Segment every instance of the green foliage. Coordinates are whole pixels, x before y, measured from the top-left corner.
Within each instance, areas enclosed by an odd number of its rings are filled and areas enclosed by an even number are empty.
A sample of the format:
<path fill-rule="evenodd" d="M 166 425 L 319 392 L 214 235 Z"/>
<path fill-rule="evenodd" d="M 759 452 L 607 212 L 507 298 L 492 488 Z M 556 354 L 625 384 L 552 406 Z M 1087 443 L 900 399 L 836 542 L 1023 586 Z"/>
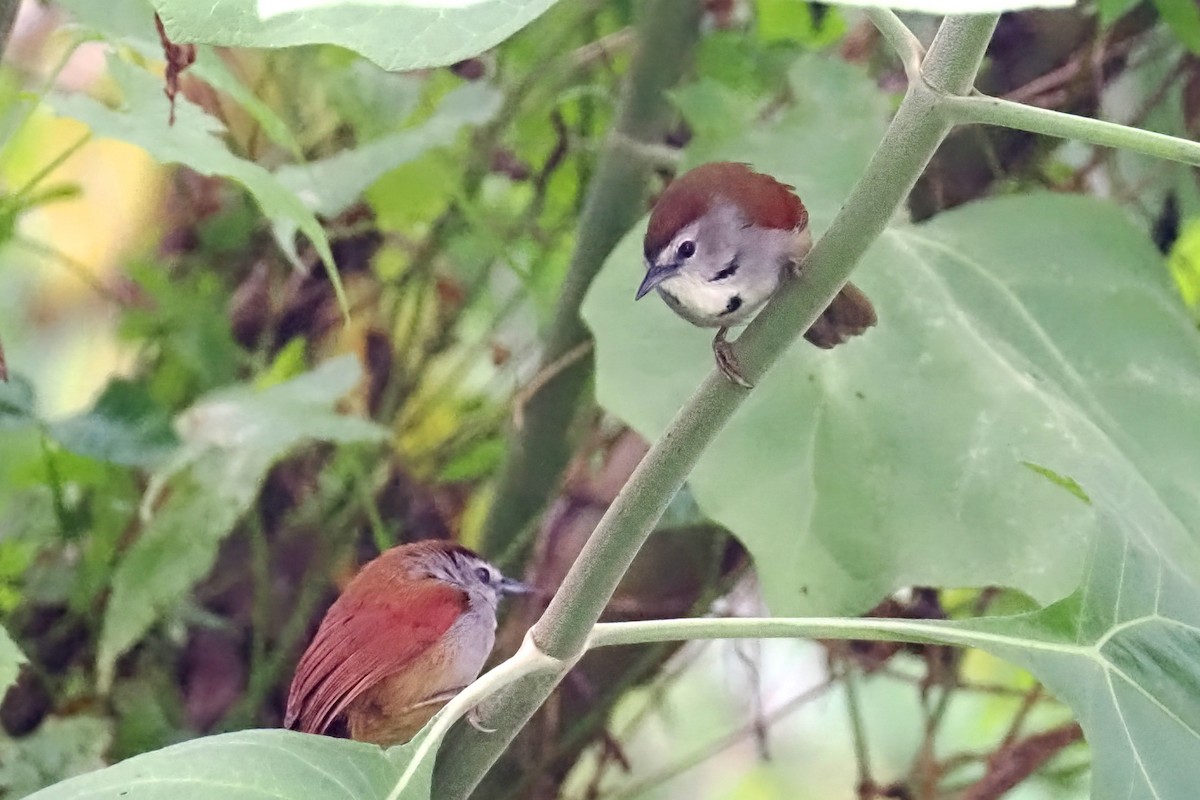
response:
<path fill-rule="evenodd" d="M 1177 288 L 1185 304 L 1196 314 L 1200 309 L 1200 220 L 1194 218 L 1185 225 L 1178 239 L 1173 246 L 1168 258 L 1168 266 Z"/>
<path fill-rule="evenodd" d="M 13 683 L 27 650 L 51 699 L 34 734 L 0 740 L 0 789 L 15 796 L 88 768 L 207 731 L 276 723 L 281 689 L 334 574 L 401 533 L 455 532 L 469 541 L 500 464 L 511 454 L 509 391 L 532 375 L 538 330 L 557 316 L 581 208 L 619 104 L 615 88 L 633 50 L 624 35 L 640 3 L 563 4 L 474 65 L 483 76 L 387 75 L 353 53 L 392 68 L 449 63 L 478 54 L 548 10 L 554 0 L 439 2 L 316 0 L 152 0 L 173 39 L 276 48 L 313 41 L 340 46 L 247 57 L 201 48 L 190 73 L 221 93 L 210 114 L 179 96 L 177 124 L 168 126 L 149 0 L 63 0 L 81 26 L 122 47 L 108 64 L 123 100 L 113 108 L 82 95 L 48 97 L 56 113 L 245 190 L 165 232 L 188 244 L 123 265 L 140 290 L 119 312 L 122 345 L 136 351 L 136 366 L 77 415 L 50 421 L 23 373 L 0 385 L 0 612 L 0 689 Z M 880 309 L 880 327 L 831 353 L 798 343 L 761 382 L 668 508 L 664 524 L 730 528 L 748 548 L 775 613 L 861 613 L 898 586 L 1010 586 L 1025 604 L 947 623 L 849 620 L 837 635 L 976 646 L 1029 670 L 1080 719 L 1094 755 L 1094 797 L 1190 798 L 1197 783 L 1198 584 L 1200 335 L 1172 294 L 1162 262 L 1139 229 L 1112 205 L 1081 197 L 1020 194 L 978 201 L 915 226 L 895 219 L 854 274 Z M 793 0 L 755 0 L 753 23 L 706 32 L 695 58 L 695 79 L 670 94 L 690 125 L 686 163 L 742 159 L 799 187 L 818 234 L 826 229 L 874 153 L 896 100 L 875 88 L 897 78 L 798 52 L 834 45 L 856 14 Z M 281 731 L 254 730 L 199 739 L 135 757 L 38 792 L 36 798 L 297 797 L 429 798 L 439 737 L 389 750 Z M 599 402 L 648 437 L 661 435 L 712 366 L 708 332 L 689 328 L 656 300 L 631 302 L 641 268 L 640 228 L 627 235 L 592 288 L 584 311 L 595 335 Z M 342 328 L 319 275 L 283 279 L 259 228 L 259 210 L 293 263 L 300 231 L 333 268 L 321 218 L 329 222 L 356 315 Z M 37 183 L 0 204 L 0 241 L 16 235 L 33 207 L 75 192 Z M 1056 0 L 902 0 L 894 6 L 932 13 L 1063 5 Z M 1194 5 L 1156 0 L 1164 25 L 1193 50 L 1200 25 Z M 1184 230 L 1170 267 L 1188 303 L 1194 301 L 1194 230 Z M 643 210 L 619 191 L 594 219 L 601 226 Z M 567 402 L 558 409 L 597 442 L 612 430 Z M 348 357 L 305 371 L 315 353 L 361 351 L 366 374 Z M 1134 5 L 1128 0 L 1098 0 L 1100 19 L 1109 24 Z M 1040 162 L 1007 183 L 1023 187 L 1053 172 Z M 232 333 L 235 308 L 249 309 L 251 334 Z M 619 165 L 642 181 L 639 146 Z M 608 459 L 607 445 L 576 455 L 580 464 Z M 233 697 L 211 714 L 196 708 L 223 692 Z M 569 476 L 555 510 L 579 500 Z M 345 413 L 345 396 L 382 424 Z M 631 502 L 667 504 L 656 486 Z M 695 609 L 729 587 L 712 580 Z M 44 651 L 72 644 L 52 667 Z"/>
<path fill-rule="evenodd" d="M 393 133 L 318 161 L 280 168 L 275 174 L 277 179 L 315 213 L 327 218 L 334 217 L 343 212 L 385 174 L 417 160 L 430 150 L 453 142 L 457 134 L 464 126 L 484 124 L 495 112 L 500 99 L 497 91 L 483 83 L 472 83 L 461 86 L 447 95 L 439 104 L 432 117 L 413 128 Z M 282 219 L 277 223 L 276 232 L 284 242 L 290 240 L 296 229 Z"/>
<path fill-rule="evenodd" d="M 1154 4 L 1162 18 L 1167 24 L 1178 39 L 1193 53 L 1200 53 L 1200 6 L 1190 0 L 1154 0 Z"/>
<path fill-rule="evenodd" d="M 30 800 L 81 800 L 119 795 L 130 800 L 173 800 L 181 796 L 202 800 L 250 800 L 267 795 L 279 798 L 323 797 L 356 800 L 385 797 L 399 776 L 398 757 L 391 757 L 375 746 L 278 730 L 252 730 L 194 740 L 126 760 L 118 765 L 61 783 L 30 796 Z M 418 794 L 404 794 L 405 800 Z"/>
<path fill-rule="evenodd" d="M 114 380 L 96 401 L 92 409 L 76 416 L 50 423 L 49 434 L 68 450 L 102 461 L 130 466 L 151 467 L 174 449 L 178 441 L 170 426 L 169 418 L 164 409 L 157 405 L 143 386 L 126 380 Z"/>
<path fill-rule="evenodd" d="M 0 627 L 0 693 L 5 692 L 16 681 L 20 666 L 28 661 L 6 631 Z"/>
<path fill-rule="evenodd" d="M 478 0 L 468 3 L 411 3 L 401 0 L 373 3 L 366 12 L 362 4 L 345 0 L 220 0 L 200 6 L 188 0 L 152 0 L 172 39 L 230 46 L 273 48 L 315 43 L 331 43 L 356 51 L 388 70 L 402 70 L 450 64 L 477 55 L 500 42 L 544 13 L 556 0 Z"/>
<path fill-rule="evenodd" d="M 345 358 L 329 362 L 305 375 L 259 391 L 245 386 L 221 390 L 204 397 L 176 421 L 183 446 L 154 474 L 143 511 L 151 517 L 144 531 L 123 557 L 113 576 L 112 595 L 106 610 L 97 656 L 98 681 L 102 688 L 111 685 L 116 659 L 140 639 L 160 616 L 180 602 L 193 585 L 210 572 L 218 546 L 256 498 L 269 468 L 295 448 L 309 441 L 350 442 L 379 441 L 385 432 L 368 422 L 336 413 L 332 406 L 359 381 L 359 368 L 354 360 Z"/>
<path fill-rule="evenodd" d="M 253 195 L 267 217 L 279 226 L 279 245 L 295 264 L 300 264 L 292 234 L 297 228 L 306 235 L 328 266 L 333 262 L 326 234 L 311 212 L 264 167 L 232 154 L 218 137 L 224 131 L 221 123 L 181 96 L 176 98 L 176 124 L 170 125 L 167 104 L 158 78 L 117 58 L 108 59 L 109 69 L 124 95 L 121 109 L 113 109 L 83 94 L 57 95 L 47 98 L 57 114 L 75 118 L 87 124 L 96 135 L 125 141 L 140 146 L 163 164 L 183 164 L 203 175 L 221 175 L 237 182 Z"/>
<path fill-rule="evenodd" d="M 853 613 L 867 610 L 884 594 L 903 585 L 1010 585 L 1048 602 L 1063 596 L 1076 584 L 1094 521 L 1093 514 L 1022 467 L 1022 462 L 1069 464 L 1103 451 L 1127 469 L 1129 480 L 1148 481 L 1182 505 L 1178 512 L 1199 522 L 1200 496 L 1185 477 L 1199 472 L 1188 377 L 1200 369 L 1195 331 L 1165 286 L 1158 257 L 1139 232 L 1102 204 L 1071 198 L 1028 196 L 987 201 L 942 214 L 928 225 L 892 227 L 867 255 L 857 280 L 882 310 L 879 328 L 833 352 L 820 352 L 801 340 L 762 382 L 694 471 L 690 484 L 701 509 L 742 538 L 754 555 L 769 605 L 781 614 Z M 636 230 L 613 255 L 588 298 L 584 313 L 597 338 L 597 389 L 601 402 L 650 438 L 657 437 L 711 365 L 707 332 L 684 325 L 661 303 L 630 304 L 640 249 Z M 871 118 L 882 120 L 882 98 L 848 68 L 805 62 L 797 112 L 770 129 L 749 130 L 729 146 L 697 141 L 700 159 L 748 160 L 799 187 L 819 232 L 870 153 Z M 857 112 L 858 144 L 841 136 L 838 157 L 789 164 L 791 152 L 818 150 L 847 127 L 847 108 Z M 1135 366 L 1135 352 L 1156 352 L 1154 363 Z"/>
<path fill-rule="evenodd" d="M 111 724 L 103 719 L 81 715 L 67 718 L 50 718 L 34 733 L 19 740 L 0 735 L 0 791 L 7 797 L 18 798 L 27 796 L 51 782 L 100 769 L 104 767 L 104 755 L 111 741 Z"/>
<path fill-rule="evenodd" d="M 1146 483 L 1130 482 L 1111 465 L 1093 461 L 1078 474 L 1098 508 L 1098 531 L 1078 589 L 1066 599 L 1031 614 L 969 621 L 956 626 L 979 633 L 978 645 L 1031 671 L 1057 696 L 1069 704 L 1082 725 L 1093 754 L 1092 800 L 1118 800 L 1129 797 L 1188 798 L 1200 777 L 1200 763 L 1187 755 L 1200 747 L 1200 706 L 1195 701 L 1200 685 L 1194 655 L 1200 647 L 1200 552 L 1192 535 Z"/>

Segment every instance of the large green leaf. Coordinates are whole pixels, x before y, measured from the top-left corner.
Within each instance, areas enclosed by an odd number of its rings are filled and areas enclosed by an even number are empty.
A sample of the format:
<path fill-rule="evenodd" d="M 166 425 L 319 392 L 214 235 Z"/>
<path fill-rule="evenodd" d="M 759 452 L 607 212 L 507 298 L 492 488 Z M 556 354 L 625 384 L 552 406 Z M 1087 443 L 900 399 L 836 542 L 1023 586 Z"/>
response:
<path fill-rule="evenodd" d="M 280 730 L 252 730 L 198 739 L 135 757 L 108 768 L 66 781 L 30 796 L 30 800 L 78 800 L 119 797 L 129 800 L 260 800 L 264 797 L 281 798 L 324 798 L 328 800 L 382 800 L 395 784 L 401 772 L 394 761 L 376 746 Z M 405 795 L 400 798 L 420 797 L 419 793 Z M 427 784 L 423 796 L 429 797 Z"/>
<path fill-rule="evenodd" d="M 358 52 L 388 70 L 403 70 L 446 65 L 480 54 L 527 25 L 552 6 L 555 0 L 471 0 L 452 2 L 401 0 L 212 0 L 203 4 L 188 0 L 152 0 L 169 34 L 174 41 L 245 47 L 283 47 L 306 44 L 336 44 Z"/>
<path fill-rule="evenodd" d="M 1110 457 L 1127 482 L 1149 482 L 1192 529 L 1200 528 L 1200 430 L 1200 337 L 1167 285 L 1162 260 L 1140 232 L 1109 205 L 1077 197 L 1034 196 L 975 203 L 921 226 L 893 225 L 870 251 L 854 278 L 877 302 L 880 325 L 859 339 L 827 353 L 800 342 L 766 375 L 697 466 L 689 482 L 702 509 L 745 541 L 755 559 L 769 605 L 776 614 L 859 613 L 900 585 L 1012 585 L 1047 603 L 1059 599 L 1078 585 L 1095 513 L 1022 464 L 1055 464 L 1066 476 L 1098 452 Z M 597 393 L 602 403 L 648 437 L 658 436 L 712 365 L 708 331 L 690 328 L 656 299 L 632 302 L 642 270 L 638 231 L 615 250 L 588 296 L 583 312 L 597 339 Z M 861 130 L 878 131 L 879 103 L 871 86 L 844 67 L 806 60 L 795 109 L 775 129 L 750 131 L 735 147 L 699 146 L 703 158 L 748 159 L 800 187 L 819 232 L 870 153 Z"/>
<path fill-rule="evenodd" d="M 98 681 L 103 688 L 110 685 L 116 659 L 147 632 L 152 624 L 212 568 L 218 545 L 257 496 L 268 469 L 297 446 L 309 441 L 349 442 L 381 440 L 387 432 L 367 421 L 335 413 L 333 406 L 359 379 L 360 370 L 354 358 L 343 356 L 291 381 L 260 391 L 245 386 L 209 394 L 182 415 L 176 424 L 184 444 L 153 479 L 146 504 L 153 504 L 168 481 L 171 489 L 117 568 L 98 646 Z"/>
<path fill-rule="evenodd" d="M 30 796 L 29 800 L 80 800 L 118 796 L 127 800 L 177 800 L 180 796 L 195 800 L 259 800 L 265 796 L 286 800 L 303 800 L 314 797 L 342 800 L 429 800 L 437 741 L 431 740 L 432 723 L 407 744 L 383 750 L 374 745 L 280 730 L 252 730 L 201 738 L 128 759 L 116 765 L 59 783 Z"/>
<path fill-rule="evenodd" d="M 1075 712 L 1093 752 L 1092 799 L 1152 798 L 1156 800 L 1191 800 L 1200 781 L 1200 677 L 1200 553 L 1190 533 L 1144 482 L 1127 483 L 1128 476 L 1118 463 L 1092 460 L 1075 473 L 1094 501 L 1100 526 L 1078 590 L 1062 601 L 1030 615 L 969 621 L 951 626 L 974 633 L 969 642 L 1030 670 Z"/>
<path fill-rule="evenodd" d="M 1075 5 L 1076 0 L 838 0 L 837 5 L 861 7 L 882 7 L 903 11 L 918 12 L 943 15 L 950 14 L 964 14 L 995 13 L 1035 8 L 1061 8 Z"/>

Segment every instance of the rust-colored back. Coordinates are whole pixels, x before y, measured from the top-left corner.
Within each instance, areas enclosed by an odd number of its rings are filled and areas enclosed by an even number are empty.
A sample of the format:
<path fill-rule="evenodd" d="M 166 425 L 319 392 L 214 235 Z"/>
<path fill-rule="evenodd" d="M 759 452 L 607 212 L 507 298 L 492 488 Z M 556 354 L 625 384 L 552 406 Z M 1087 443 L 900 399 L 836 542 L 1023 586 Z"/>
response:
<path fill-rule="evenodd" d="M 753 171 L 747 164 L 729 162 L 713 162 L 696 167 L 670 183 L 660 196 L 651 214 L 644 243 L 644 253 L 651 260 L 667 245 L 680 229 L 702 216 L 716 199 L 723 198 L 735 203 L 751 218 L 764 227 L 786 230 L 807 227 L 808 215 L 802 202 L 791 187 L 767 175 Z"/>
<path fill-rule="evenodd" d="M 423 543 L 392 548 L 363 567 L 328 611 L 313 640 L 299 662 L 289 692 L 285 722 L 286 727 L 310 733 L 323 733 L 351 702 L 384 679 L 395 674 L 438 641 L 467 607 L 468 599 L 464 592 L 442 581 L 430 578 L 412 579 L 404 566 L 405 559 L 413 556 L 404 549 L 428 546 Z"/>

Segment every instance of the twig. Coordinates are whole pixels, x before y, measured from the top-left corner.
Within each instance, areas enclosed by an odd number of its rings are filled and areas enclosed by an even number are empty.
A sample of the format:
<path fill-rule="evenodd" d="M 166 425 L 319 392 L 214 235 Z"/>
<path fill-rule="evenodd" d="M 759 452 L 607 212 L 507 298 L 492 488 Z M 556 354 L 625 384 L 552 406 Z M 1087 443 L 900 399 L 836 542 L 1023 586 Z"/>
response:
<path fill-rule="evenodd" d="M 742 726 L 716 741 L 685 757 L 675 764 L 618 791 L 605 800 L 629 800 L 643 795 L 650 790 L 677 777 L 755 734 L 758 721 Z M 835 679 L 830 678 L 798 695 L 764 716 L 762 722 L 768 725 L 776 724 L 801 707 L 821 696 L 835 685 Z"/>
<path fill-rule="evenodd" d="M 526 405 L 545 385 L 563 371 L 578 361 L 590 352 L 593 346 L 592 339 L 586 339 L 551 363 L 540 369 L 527 385 L 514 396 L 512 417 L 515 430 L 519 432 L 524 428 L 525 419 L 524 414 Z"/>
<path fill-rule="evenodd" d="M 1079 723 L 1071 722 L 1048 731 L 1030 736 L 1001 748 L 988 759 L 987 771 L 982 779 L 969 788 L 962 796 L 961 800 L 996 800 L 1035 772 L 1060 751 L 1083 738 Z"/>
<path fill-rule="evenodd" d="M 857 671 L 853 664 L 846 662 L 842 675 L 843 686 L 850 725 L 858 779 L 856 788 L 857 796 L 862 800 L 870 800 L 877 795 L 876 786 L 873 776 L 865 726 L 861 709 Z"/>

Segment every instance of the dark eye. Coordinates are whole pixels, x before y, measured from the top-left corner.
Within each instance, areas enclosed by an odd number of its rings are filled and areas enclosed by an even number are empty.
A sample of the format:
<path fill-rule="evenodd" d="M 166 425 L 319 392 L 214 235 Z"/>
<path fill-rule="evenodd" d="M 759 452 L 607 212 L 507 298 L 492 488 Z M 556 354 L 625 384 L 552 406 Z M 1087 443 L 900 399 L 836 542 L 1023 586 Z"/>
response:
<path fill-rule="evenodd" d="M 690 240 L 685 240 L 678 246 L 677 253 L 677 257 L 681 259 L 686 259 L 691 257 L 695 254 L 696 246 L 694 242 Z"/>
<path fill-rule="evenodd" d="M 475 570 L 476 577 L 479 581 L 485 584 L 491 584 L 491 573 L 489 569 L 485 567 L 480 567 Z"/>

